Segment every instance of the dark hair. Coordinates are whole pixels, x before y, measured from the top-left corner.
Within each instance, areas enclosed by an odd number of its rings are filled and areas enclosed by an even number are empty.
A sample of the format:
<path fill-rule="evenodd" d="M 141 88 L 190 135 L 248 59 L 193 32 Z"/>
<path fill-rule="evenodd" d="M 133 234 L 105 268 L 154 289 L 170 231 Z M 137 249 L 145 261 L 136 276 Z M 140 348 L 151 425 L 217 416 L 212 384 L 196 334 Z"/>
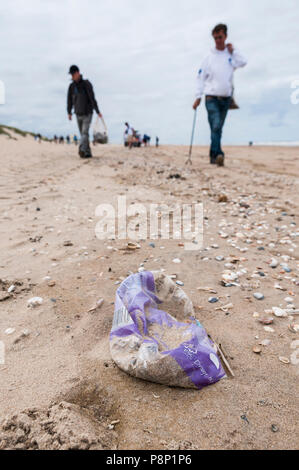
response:
<path fill-rule="evenodd" d="M 76 65 L 71 65 L 69 70 L 69 74 L 71 74 L 71 75 L 75 73 L 75 72 L 79 72 L 79 67 Z"/>
<path fill-rule="evenodd" d="M 227 29 L 228 31 L 227 25 L 223 24 L 219 23 L 221 24 L 217 24 L 212 31 L 212 35 L 216 34 L 214 33 L 220 33 L 218 32 L 223 31 L 226 36 L 227 34 Z"/>

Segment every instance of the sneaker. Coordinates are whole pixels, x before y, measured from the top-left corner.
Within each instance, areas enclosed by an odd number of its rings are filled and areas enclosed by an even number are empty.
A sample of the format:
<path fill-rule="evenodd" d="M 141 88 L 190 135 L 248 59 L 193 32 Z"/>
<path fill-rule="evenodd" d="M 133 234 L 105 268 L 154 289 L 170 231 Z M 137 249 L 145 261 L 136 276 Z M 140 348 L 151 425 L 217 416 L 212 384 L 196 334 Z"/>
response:
<path fill-rule="evenodd" d="M 216 162 L 217 166 L 221 167 L 224 166 L 224 155 L 220 154 L 216 157 Z"/>
<path fill-rule="evenodd" d="M 80 158 L 85 158 L 85 152 L 81 150 L 79 150 L 79 154 Z"/>

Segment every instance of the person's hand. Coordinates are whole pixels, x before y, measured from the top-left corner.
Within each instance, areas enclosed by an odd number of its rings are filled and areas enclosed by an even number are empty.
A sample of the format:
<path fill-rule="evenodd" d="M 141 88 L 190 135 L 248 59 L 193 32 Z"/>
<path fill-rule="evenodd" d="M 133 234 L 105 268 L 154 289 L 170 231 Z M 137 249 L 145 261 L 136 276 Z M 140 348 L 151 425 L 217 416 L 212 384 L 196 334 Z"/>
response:
<path fill-rule="evenodd" d="M 71 122 L 72 119 L 72 114 L 69 114 L 68 117 Z"/>
<path fill-rule="evenodd" d="M 98 117 L 101 118 L 103 117 L 101 113 L 98 113 Z"/>
<path fill-rule="evenodd" d="M 232 54 L 234 50 L 234 48 L 232 44 L 230 43 L 229 42 L 226 46 L 230 54 Z"/>
<path fill-rule="evenodd" d="M 201 99 L 199 98 L 197 99 L 196 99 L 193 105 L 193 108 L 195 111 L 200 104 L 201 102 Z"/>

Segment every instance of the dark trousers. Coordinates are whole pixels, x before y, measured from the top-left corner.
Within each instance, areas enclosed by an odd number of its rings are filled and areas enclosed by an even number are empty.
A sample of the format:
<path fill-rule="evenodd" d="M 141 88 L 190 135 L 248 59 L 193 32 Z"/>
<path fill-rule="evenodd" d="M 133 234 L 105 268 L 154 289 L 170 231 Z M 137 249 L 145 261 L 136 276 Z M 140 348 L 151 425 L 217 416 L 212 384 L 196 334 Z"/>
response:
<path fill-rule="evenodd" d="M 211 133 L 211 139 L 210 156 L 211 162 L 215 162 L 217 156 L 221 155 L 225 156 L 221 148 L 221 143 L 222 131 L 223 127 L 231 101 L 231 97 L 226 97 L 206 96 L 206 107 L 208 114 L 208 120 L 210 125 Z"/>

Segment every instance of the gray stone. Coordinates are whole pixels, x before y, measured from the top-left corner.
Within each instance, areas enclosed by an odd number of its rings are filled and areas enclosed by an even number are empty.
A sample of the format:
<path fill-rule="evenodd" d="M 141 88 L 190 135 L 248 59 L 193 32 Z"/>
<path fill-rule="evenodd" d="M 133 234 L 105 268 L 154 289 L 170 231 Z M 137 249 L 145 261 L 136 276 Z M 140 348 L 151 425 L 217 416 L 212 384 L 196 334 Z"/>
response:
<path fill-rule="evenodd" d="M 261 293 L 254 293 L 254 298 L 258 300 L 262 300 L 264 299 L 264 295 Z"/>

